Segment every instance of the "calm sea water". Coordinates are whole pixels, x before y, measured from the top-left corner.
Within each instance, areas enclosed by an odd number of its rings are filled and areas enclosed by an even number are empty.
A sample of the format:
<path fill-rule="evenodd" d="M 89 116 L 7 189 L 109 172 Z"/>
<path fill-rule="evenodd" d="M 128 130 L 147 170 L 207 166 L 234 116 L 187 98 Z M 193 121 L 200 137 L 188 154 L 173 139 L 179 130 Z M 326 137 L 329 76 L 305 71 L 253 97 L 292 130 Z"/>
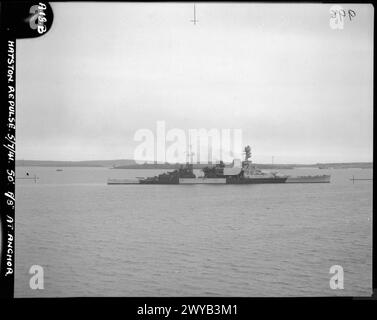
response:
<path fill-rule="evenodd" d="M 370 295 L 372 276 L 372 181 L 349 182 L 351 176 L 372 178 L 373 170 L 341 169 L 336 170 L 300 169 L 280 171 L 289 174 L 332 174 L 331 184 L 202 185 L 184 186 L 169 185 L 106 185 L 107 178 L 149 176 L 160 172 L 155 170 L 113 170 L 106 168 L 66 168 L 60 173 L 55 168 L 33 167 L 17 167 L 17 177 L 24 177 L 26 172 L 39 177 L 37 184 L 30 180 L 17 180 L 16 193 L 16 254 L 15 297 L 118 296 L 303 296 Z M 44 290 L 30 290 L 29 285 L 29 269 L 34 263 L 44 268 Z M 341 265 L 344 270 L 344 290 L 333 291 L 329 285 L 331 265 Z"/>

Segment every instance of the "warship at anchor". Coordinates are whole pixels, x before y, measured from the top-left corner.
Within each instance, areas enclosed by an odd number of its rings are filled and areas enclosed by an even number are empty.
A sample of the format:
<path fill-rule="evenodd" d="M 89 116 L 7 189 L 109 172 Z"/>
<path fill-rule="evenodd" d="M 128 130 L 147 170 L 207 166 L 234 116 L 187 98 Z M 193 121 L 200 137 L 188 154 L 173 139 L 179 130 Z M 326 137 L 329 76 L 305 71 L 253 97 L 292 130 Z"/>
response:
<path fill-rule="evenodd" d="M 200 184 L 250 184 L 273 183 L 326 183 L 330 182 L 330 175 L 302 176 L 293 177 L 286 175 L 281 175 L 275 172 L 264 172 L 258 169 L 251 161 L 251 149 L 249 145 L 244 148 L 245 158 L 242 162 L 238 159 L 233 160 L 232 166 L 228 167 L 221 161 L 213 166 L 208 166 L 202 169 L 203 175 L 198 177 L 194 174 L 192 163 L 187 162 L 186 165 L 182 165 L 176 170 L 150 177 L 140 177 L 132 179 L 108 179 L 108 184 L 183 184 L 187 185 Z"/>

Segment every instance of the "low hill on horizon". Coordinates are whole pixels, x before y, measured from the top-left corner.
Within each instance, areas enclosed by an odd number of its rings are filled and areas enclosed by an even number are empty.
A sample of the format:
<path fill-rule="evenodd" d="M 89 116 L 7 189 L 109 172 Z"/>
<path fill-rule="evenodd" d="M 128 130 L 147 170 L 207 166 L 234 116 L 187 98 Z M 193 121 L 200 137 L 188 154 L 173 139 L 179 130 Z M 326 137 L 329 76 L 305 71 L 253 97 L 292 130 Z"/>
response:
<path fill-rule="evenodd" d="M 66 161 L 44 160 L 16 160 L 16 166 L 33 166 L 56 167 L 108 167 L 121 166 L 135 164 L 135 160 L 123 159 L 117 160 L 99 160 L 77 161 Z"/>

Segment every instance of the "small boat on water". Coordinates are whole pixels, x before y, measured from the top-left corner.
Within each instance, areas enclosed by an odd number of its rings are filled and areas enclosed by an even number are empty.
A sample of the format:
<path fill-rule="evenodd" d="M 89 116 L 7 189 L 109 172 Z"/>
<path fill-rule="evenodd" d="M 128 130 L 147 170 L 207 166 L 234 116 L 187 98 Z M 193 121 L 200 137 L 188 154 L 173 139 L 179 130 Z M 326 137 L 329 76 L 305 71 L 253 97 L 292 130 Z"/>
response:
<path fill-rule="evenodd" d="M 108 179 L 107 183 L 110 185 L 121 184 L 182 184 L 186 185 L 201 184 L 245 184 L 280 183 L 326 183 L 330 182 L 330 175 L 304 176 L 293 177 L 286 175 L 281 175 L 275 172 L 264 172 L 260 170 L 249 160 L 251 156 L 251 149 L 248 145 L 244 150 L 245 156 L 245 160 L 241 162 L 238 158 L 234 160 L 232 166 L 228 167 L 222 162 L 213 166 L 208 166 L 202 169 L 204 176 L 198 178 L 193 172 L 193 165 L 187 162 L 185 166 L 181 165 L 179 169 L 151 177 L 144 177 L 121 179 Z"/>
<path fill-rule="evenodd" d="M 55 170 L 57 171 L 62 171 L 64 170 L 59 168 L 57 169 Z"/>

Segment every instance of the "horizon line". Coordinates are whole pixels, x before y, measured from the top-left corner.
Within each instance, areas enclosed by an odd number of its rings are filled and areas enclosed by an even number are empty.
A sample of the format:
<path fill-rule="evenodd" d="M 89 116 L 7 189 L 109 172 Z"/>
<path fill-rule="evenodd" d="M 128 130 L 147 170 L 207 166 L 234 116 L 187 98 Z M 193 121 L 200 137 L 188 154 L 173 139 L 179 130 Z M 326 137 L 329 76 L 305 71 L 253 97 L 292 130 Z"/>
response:
<path fill-rule="evenodd" d="M 24 161 L 47 162 L 101 162 L 130 161 L 134 161 L 136 165 L 149 164 L 167 164 L 171 165 L 180 164 L 185 164 L 188 162 L 177 162 L 173 163 L 169 162 L 160 162 L 152 160 L 147 160 L 143 162 L 137 160 L 126 158 L 120 159 L 107 159 L 85 160 L 57 160 L 25 159 L 16 159 L 16 162 Z M 307 163 L 301 162 L 282 162 L 278 163 L 264 162 L 256 162 L 252 161 L 252 163 L 266 164 L 271 165 L 297 165 L 301 164 L 305 165 L 316 164 L 342 164 L 365 163 L 373 163 L 373 159 L 369 161 L 340 161 L 314 162 Z M 222 160 L 217 161 L 209 161 L 205 163 L 198 162 L 194 162 L 191 164 L 204 164 L 217 163 Z M 225 163 L 231 163 L 233 162 L 228 162 L 222 161 Z"/>

